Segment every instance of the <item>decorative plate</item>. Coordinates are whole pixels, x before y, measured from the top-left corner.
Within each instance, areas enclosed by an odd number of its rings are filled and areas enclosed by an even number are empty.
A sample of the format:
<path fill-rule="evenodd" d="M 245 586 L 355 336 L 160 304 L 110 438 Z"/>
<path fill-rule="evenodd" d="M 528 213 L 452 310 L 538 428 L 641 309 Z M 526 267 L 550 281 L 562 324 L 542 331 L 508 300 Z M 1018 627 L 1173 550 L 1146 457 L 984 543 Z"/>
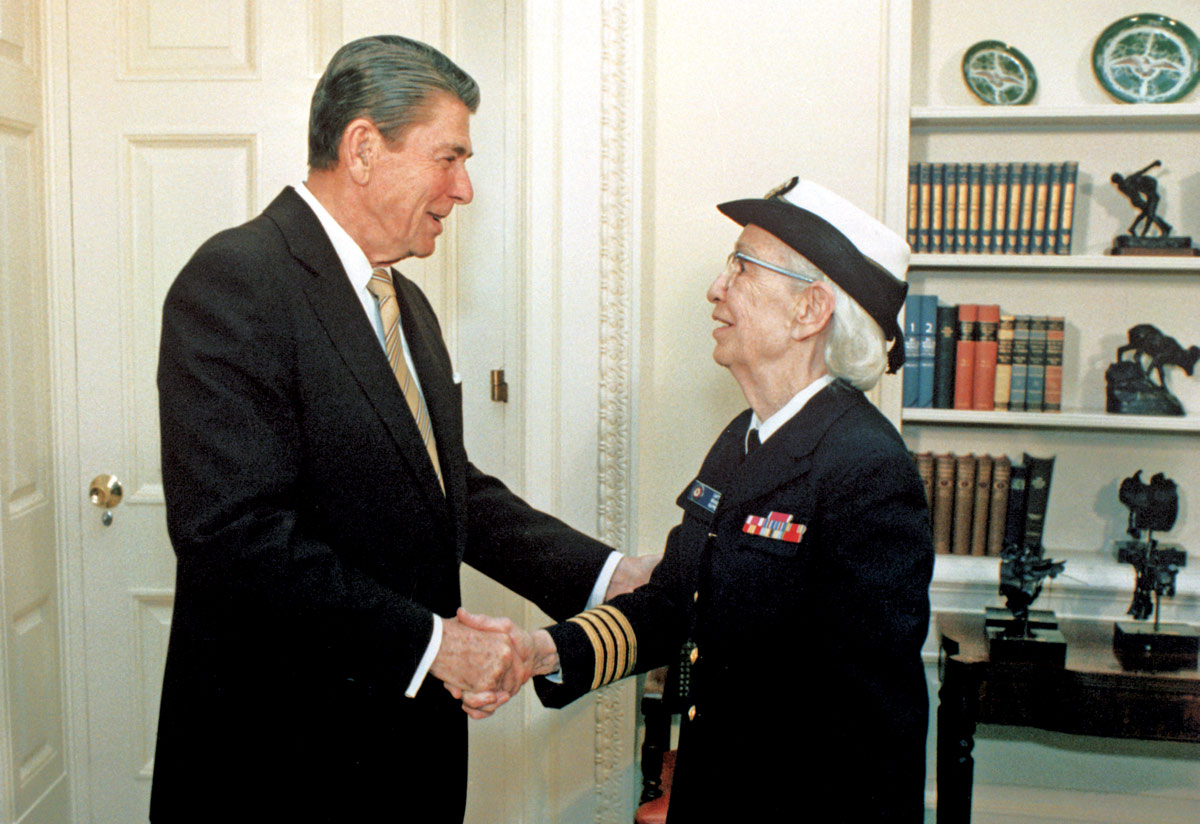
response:
<path fill-rule="evenodd" d="M 1188 94 L 1200 79 L 1200 41 L 1186 25 L 1160 14 L 1139 14 L 1118 20 L 1105 29 L 1096 41 L 1092 56 L 1093 70 L 1099 82 L 1112 96 L 1121 101 L 1136 103 L 1162 103 L 1176 101 Z"/>
<path fill-rule="evenodd" d="M 1000 41 L 988 40 L 974 44 L 965 53 L 962 62 L 963 77 L 970 90 L 985 103 L 996 105 L 1018 105 L 1028 103 L 1036 93 L 1037 77 L 1031 62 L 1019 50 Z"/>

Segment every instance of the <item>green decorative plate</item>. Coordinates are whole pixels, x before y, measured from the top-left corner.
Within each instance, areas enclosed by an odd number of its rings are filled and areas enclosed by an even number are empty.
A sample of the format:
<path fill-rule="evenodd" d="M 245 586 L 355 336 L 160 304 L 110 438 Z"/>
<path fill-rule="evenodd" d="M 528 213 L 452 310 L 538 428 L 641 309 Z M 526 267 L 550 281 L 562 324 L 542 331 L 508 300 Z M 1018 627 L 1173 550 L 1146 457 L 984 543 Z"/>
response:
<path fill-rule="evenodd" d="M 1092 56 L 1093 70 L 1098 80 L 1108 93 L 1120 101 L 1136 103 L 1163 103 L 1177 101 L 1192 91 L 1200 78 L 1200 41 L 1186 25 L 1160 14 L 1138 14 L 1118 20 L 1105 29 L 1096 41 Z"/>
<path fill-rule="evenodd" d="M 1037 78 L 1032 64 L 1019 50 L 1000 41 L 988 40 L 974 44 L 965 53 L 962 62 L 962 73 L 968 88 L 985 103 L 996 105 L 1018 105 L 1028 103 L 1036 92 Z"/>

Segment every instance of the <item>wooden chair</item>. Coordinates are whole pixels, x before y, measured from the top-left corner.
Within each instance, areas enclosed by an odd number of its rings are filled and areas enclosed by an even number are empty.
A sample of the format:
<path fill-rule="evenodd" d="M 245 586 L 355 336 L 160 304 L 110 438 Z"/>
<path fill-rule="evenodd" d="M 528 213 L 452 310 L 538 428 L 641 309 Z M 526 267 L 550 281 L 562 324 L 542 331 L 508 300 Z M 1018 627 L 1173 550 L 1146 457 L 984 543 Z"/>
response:
<path fill-rule="evenodd" d="M 674 663 L 647 673 L 641 706 L 644 722 L 645 736 L 641 752 L 643 787 L 640 803 L 635 815 L 634 824 L 664 824 L 669 801 L 676 751 L 669 748 L 674 716 L 681 715 L 681 726 L 687 723 L 686 713 L 689 705 L 691 656 L 693 646 L 690 642 L 681 649 L 679 659 Z"/>

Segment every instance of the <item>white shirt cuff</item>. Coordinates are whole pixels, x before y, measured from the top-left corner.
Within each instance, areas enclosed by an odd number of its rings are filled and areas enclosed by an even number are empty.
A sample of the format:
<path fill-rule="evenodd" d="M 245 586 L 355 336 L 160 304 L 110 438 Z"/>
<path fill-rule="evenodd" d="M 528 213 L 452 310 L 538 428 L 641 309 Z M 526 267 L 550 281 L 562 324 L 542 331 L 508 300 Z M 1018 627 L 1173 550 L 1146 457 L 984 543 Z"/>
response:
<path fill-rule="evenodd" d="M 585 609 L 591 609 L 604 602 L 604 597 L 618 564 L 624 556 L 621 552 L 612 551 L 601 570 L 587 602 Z"/>
<path fill-rule="evenodd" d="M 425 653 L 420 662 L 405 692 L 406 697 L 414 698 L 439 651 L 443 630 L 442 618 L 433 613 L 433 631 Z"/>

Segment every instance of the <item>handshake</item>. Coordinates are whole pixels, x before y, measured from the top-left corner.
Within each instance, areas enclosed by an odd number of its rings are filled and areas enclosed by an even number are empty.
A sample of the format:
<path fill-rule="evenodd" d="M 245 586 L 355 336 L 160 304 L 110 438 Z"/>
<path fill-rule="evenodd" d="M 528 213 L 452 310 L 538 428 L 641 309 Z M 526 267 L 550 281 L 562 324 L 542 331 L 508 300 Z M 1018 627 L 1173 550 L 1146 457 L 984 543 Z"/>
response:
<path fill-rule="evenodd" d="M 472 614 L 460 607 L 454 618 L 444 619 L 441 645 L 430 671 L 462 705 L 465 712 L 473 719 L 487 718 L 511 698 L 532 676 L 551 674 L 559 669 L 557 647 L 546 629 L 537 629 L 531 633 L 517 626 L 508 618 Z M 618 564 L 605 593 L 605 601 L 645 584 L 662 556 L 625 556 Z"/>

